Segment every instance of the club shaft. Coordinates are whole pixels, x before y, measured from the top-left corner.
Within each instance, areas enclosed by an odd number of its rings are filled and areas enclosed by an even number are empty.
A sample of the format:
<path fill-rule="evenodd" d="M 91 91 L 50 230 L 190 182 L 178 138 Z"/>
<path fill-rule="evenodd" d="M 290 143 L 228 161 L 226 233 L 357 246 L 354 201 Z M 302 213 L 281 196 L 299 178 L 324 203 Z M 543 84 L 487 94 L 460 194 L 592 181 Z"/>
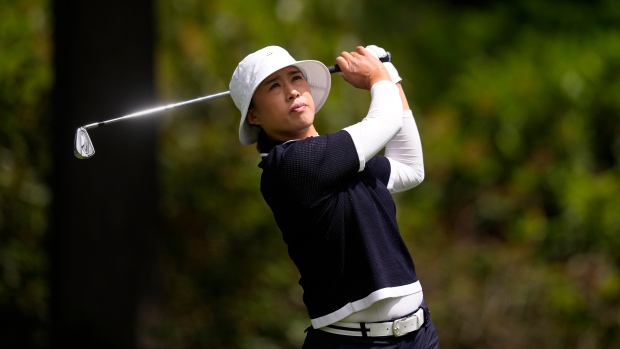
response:
<path fill-rule="evenodd" d="M 161 111 L 199 102 L 216 99 L 228 96 L 230 95 L 230 90 L 190 100 L 144 110 L 109 120 L 89 124 L 81 127 L 87 130 L 96 128 L 128 119 L 142 116 L 159 112 Z M 329 73 L 335 73 L 341 71 L 338 65 L 333 65 L 328 67 Z M 380 58 L 381 62 L 391 62 L 391 54 L 388 52 L 387 56 Z"/>
<path fill-rule="evenodd" d="M 87 130 L 110 124 L 124 120 L 132 118 L 146 115 L 170 109 L 177 107 L 195 103 L 225 97 L 230 95 L 230 91 L 225 91 L 218 93 L 214 94 L 197 98 L 190 100 L 167 105 L 153 108 L 146 110 L 141 111 L 123 116 L 105 121 L 93 123 L 82 127 Z"/>

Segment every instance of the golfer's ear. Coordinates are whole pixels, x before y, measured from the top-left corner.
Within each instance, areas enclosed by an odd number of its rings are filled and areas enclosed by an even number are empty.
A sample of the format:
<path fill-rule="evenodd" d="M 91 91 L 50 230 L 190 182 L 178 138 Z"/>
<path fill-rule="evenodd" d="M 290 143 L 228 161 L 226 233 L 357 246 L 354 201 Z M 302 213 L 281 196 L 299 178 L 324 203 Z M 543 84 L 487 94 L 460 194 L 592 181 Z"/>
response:
<path fill-rule="evenodd" d="M 261 123 L 258 117 L 254 112 L 253 108 L 249 108 L 246 117 L 247 122 L 252 125 L 260 125 Z"/>

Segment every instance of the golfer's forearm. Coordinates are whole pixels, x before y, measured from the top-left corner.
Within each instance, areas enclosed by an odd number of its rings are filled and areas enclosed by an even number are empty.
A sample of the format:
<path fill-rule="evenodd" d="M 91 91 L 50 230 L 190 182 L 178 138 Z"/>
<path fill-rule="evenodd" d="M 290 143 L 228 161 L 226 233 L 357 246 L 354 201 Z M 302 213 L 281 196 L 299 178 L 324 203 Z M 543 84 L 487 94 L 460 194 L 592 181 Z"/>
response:
<path fill-rule="evenodd" d="M 416 186 L 422 182 L 425 175 L 424 170 L 422 146 L 418 130 L 412 112 L 406 109 L 403 113 L 403 126 L 398 134 L 386 145 L 385 152 L 385 156 L 389 158 L 391 165 L 391 169 L 390 180 L 387 188 L 394 192 L 406 190 Z"/>
<path fill-rule="evenodd" d="M 406 96 L 402 87 L 402 85 L 400 82 L 395 85 L 398 87 L 403 107 L 403 110 L 410 110 L 410 109 Z"/>
<path fill-rule="evenodd" d="M 356 147 L 360 161 L 360 171 L 364 169 L 365 163 L 375 155 L 398 133 L 402 126 L 402 104 L 398 90 L 395 84 L 390 81 L 385 80 L 374 84 L 371 90 L 372 99 L 368 114 L 362 121 L 346 128 L 345 129 L 351 136 Z"/>
<path fill-rule="evenodd" d="M 424 169 L 422 147 L 420 138 L 416 123 L 407 101 L 402 85 L 397 83 L 403 105 L 403 126 L 397 135 L 388 142 L 385 149 L 385 155 L 390 160 L 391 168 L 390 179 L 388 185 L 388 189 L 393 192 L 403 191 L 414 187 L 418 185 L 423 181 L 425 174 Z"/>

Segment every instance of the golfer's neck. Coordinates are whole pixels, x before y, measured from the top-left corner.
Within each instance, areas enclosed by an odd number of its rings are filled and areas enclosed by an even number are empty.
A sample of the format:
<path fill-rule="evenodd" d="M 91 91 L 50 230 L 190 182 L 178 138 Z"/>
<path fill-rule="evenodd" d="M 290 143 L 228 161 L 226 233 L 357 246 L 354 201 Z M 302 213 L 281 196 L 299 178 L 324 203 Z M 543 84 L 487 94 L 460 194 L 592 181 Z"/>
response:
<path fill-rule="evenodd" d="M 318 135 L 318 134 L 313 124 L 311 126 L 301 131 L 297 132 L 291 132 L 276 134 L 272 134 L 266 133 L 270 138 L 274 140 L 284 141 L 304 139 L 308 137 L 313 137 Z"/>

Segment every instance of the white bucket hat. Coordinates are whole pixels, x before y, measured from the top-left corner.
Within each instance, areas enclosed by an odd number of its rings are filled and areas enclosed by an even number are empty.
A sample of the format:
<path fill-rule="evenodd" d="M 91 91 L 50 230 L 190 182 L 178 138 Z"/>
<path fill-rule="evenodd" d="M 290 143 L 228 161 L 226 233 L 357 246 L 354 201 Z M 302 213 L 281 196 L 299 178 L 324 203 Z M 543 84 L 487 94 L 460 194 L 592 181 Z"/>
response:
<path fill-rule="evenodd" d="M 284 48 L 276 46 L 268 46 L 245 57 L 239 64 L 235 70 L 229 85 L 231 96 L 236 106 L 241 112 L 239 135 L 240 142 L 246 146 L 257 142 L 259 128 L 251 125 L 246 121 L 246 115 L 253 95 L 260 83 L 271 74 L 285 67 L 294 66 L 300 69 L 310 87 L 315 106 L 315 113 L 321 108 L 327 99 L 331 85 L 331 77 L 328 69 L 322 62 L 311 60 L 296 61 Z"/>

